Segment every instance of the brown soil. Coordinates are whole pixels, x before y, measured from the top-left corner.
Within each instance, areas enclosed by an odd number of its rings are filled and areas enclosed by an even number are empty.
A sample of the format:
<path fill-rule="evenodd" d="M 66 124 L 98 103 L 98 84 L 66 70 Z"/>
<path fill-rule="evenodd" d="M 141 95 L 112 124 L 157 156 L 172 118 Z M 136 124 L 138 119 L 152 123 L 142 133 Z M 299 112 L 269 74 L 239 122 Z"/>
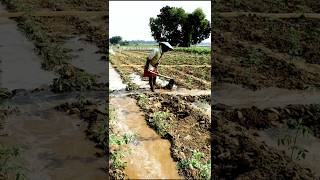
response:
<path fill-rule="evenodd" d="M 209 116 L 205 114 L 200 110 L 190 106 L 190 102 L 193 102 L 197 100 L 209 99 L 209 96 L 197 97 L 192 97 L 188 96 L 182 97 L 175 96 L 162 94 L 149 94 L 148 97 L 152 102 L 152 105 L 150 105 L 145 109 L 147 122 L 149 122 L 150 114 L 154 112 L 163 111 L 167 111 L 171 112 L 175 116 L 168 121 L 169 127 L 166 134 L 163 137 L 171 141 L 171 150 L 172 156 L 174 160 L 179 162 L 186 159 L 191 157 L 192 151 L 196 149 L 205 154 L 205 156 L 201 163 L 206 162 L 211 159 L 210 136 L 211 120 Z M 186 169 L 179 169 L 179 173 L 180 173 L 186 178 L 190 178 L 192 179 L 199 178 L 197 169 L 188 168 Z"/>
<path fill-rule="evenodd" d="M 212 173 L 215 178 L 232 179 L 286 179 L 316 179 L 316 176 L 308 169 L 302 167 L 292 160 L 282 152 L 268 146 L 264 143 L 257 140 L 254 133 L 250 133 L 246 128 L 242 126 L 242 122 L 233 122 L 225 118 L 218 113 L 214 113 L 214 116 L 217 120 L 219 127 L 213 134 L 213 151 L 214 155 L 213 157 L 214 167 Z M 256 125 L 259 127 L 262 125 L 258 124 Z M 257 113 L 251 113 L 254 115 Z"/>
<path fill-rule="evenodd" d="M 214 37 L 214 63 L 212 75 L 217 83 L 225 82 L 239 84 L 252 89 L 258 89 L 266 87 L 275 87 L 291 89 L 305 89 L 311 86 L 320 87 L 320 75 L 319 71 L 314 71 L 314 68 L 308 65 L 309 63 L 318 64 L 320 43 L 319 43 L 318 20 L 311 20 L 302 18 L 285 20 L 254 16 L 239 16 L 241 17 L 225 18 L 216 17 L 214 21 L 215 26 L 213 35 Z M 292 51 L 295 47 L 298 50 Z"/>

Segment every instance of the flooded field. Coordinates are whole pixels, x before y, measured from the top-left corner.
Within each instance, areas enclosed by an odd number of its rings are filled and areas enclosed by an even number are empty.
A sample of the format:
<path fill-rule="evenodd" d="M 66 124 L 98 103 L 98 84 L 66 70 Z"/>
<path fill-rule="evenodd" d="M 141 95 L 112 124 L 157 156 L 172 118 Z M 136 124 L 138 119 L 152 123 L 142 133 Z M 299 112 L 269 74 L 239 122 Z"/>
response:
<path fill-rule="evenodd" d="M 61 20 L 73 17 L 50 17 L 50 12 L 48 17 L 26 17 L 22 18 L 18 16 L 13 19 L 0 17 L 0 86 L 3 94 L 9 94 L 1 99 L 0 108 L 1 113 L 0 128 L 0 151 L 9 152 L 1 157 L 0 179 L 13 179 L 20 178 L 40 180 L 67 179 L 109 179 L 106 172 L 107 160 L 105 149 L 99 145 L 92 135 L 101 126 L 95 125 L 95 120 L 86 120 L 84 116 L 80 116 L 80 112 L 92 113 L 99 112 L 101 121 L 107 121 L 105 114 L 106 105 L 105 101 L 106 93 L 105 87 L 101 88 L 97 85 L 104 86 L 107 82 L 106 72 L 107 68 L 106 61 L 101 60 L 103 56 L 102 45 L 93 40 L 89 42 L 87 38 L 91 34 L 84 31 L 71 40 L 65 39 L 76 32 L 76 28 L 71 28 L 78 19 L 68 20 L 69 24 L 61 23 Z M 85 101 L 96 105 L 90 109 L 82 111 L 73 109 L 65 112 L 60 107 L 68 103 L 78 103 L 83 104 Z M 34 9 L 48 9 L 44 7 L 39 7 L 32 3 L 16 2 L 11 2 L 10 11 L 23 10 L 29 5 Z M 46 18 L 55 21 L 60 21 L 59 26 L 49 27 L 48 21 L 42 21 Z M 0 12 L 7 12 L 6 7 L 3 3 L 0 7 Z M 70 30 L 62 33 L 59 28 Z M 100 24 L 98 19 L 95 24 Z M 85 18 L 78 18 L 84 21 Z M 79 41 L 80 37 L 84 40 Z"/>

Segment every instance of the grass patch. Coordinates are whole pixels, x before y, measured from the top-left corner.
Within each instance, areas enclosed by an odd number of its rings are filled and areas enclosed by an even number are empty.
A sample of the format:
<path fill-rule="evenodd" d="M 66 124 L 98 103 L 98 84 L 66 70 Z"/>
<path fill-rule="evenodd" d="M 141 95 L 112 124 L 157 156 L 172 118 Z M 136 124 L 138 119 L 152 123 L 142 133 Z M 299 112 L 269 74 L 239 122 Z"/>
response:
<path fill-rule="evenodd" d="M 202 54 L 210 54 L 211 52 L 211 48 L 209 47 L 198 47 L 194 46 L 196 47 L 178 47 L 174 49 L 174 51 L 183 52 L 189 53 Z"/>

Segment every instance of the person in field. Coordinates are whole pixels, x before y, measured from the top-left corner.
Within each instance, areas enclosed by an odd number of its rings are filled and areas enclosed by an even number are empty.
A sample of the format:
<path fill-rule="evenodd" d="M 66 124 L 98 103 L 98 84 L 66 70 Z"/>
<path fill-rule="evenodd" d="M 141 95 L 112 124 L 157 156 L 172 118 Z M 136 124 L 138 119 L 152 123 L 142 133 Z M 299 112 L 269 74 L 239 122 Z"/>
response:
<path fill-rule="evenodd" d="M 149 82 L 151 91 L 154 92 L 156 84 L 157 72 L 158 74 L 157 68 L 160 63 L 160 60 L 163 54 L 168 51 L 173 50 L 173 47 L 167 42 L 160 42 L 159 44 L 159 48 L 157 48 L 153 49 L 147 58 L 146 64 L 144 70 L 144 77 L 149 77 Z"/>

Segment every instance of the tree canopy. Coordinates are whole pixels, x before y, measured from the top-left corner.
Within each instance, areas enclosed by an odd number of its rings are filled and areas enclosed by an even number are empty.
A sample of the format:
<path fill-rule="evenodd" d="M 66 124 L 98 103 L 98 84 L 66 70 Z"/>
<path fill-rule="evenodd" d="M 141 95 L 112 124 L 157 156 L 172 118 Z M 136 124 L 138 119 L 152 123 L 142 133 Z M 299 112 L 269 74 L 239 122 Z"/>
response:
<path fill-rule="evenodd" d="M 114 36 L 110 38 L 110 43 L 113 44 L 118 44 L 122 41 L 122 37 L 120 36 Z"/>
<path fill-rule="evenodd" d="M 191 13 L 186 13 L 184 9 L 174 7 L 166 6 L 160 9 L 160 14 L 155 18 L 151 17 L 149 23 L 151 29 L 152 35 L 156 41 L 160 42 L 161 41 L 168 41 L 171 45 L 176 46 L 188 47 L 191 45 L 199 43 L 205 39 L 209 38 L 211 30 L 211 26 L 210 21 L 207 20 L 206 17 L 201 8 L 198 8 Z"/>

